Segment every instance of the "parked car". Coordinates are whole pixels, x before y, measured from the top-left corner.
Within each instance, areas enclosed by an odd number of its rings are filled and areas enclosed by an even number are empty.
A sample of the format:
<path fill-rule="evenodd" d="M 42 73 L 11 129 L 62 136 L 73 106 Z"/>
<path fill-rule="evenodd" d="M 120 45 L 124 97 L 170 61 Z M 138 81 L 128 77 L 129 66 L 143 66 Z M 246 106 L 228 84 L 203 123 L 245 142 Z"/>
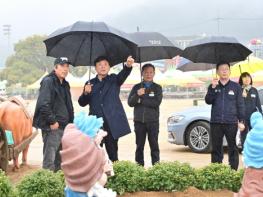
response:
<path fill-rule="evenodd" d="M 190 108 L 180 112 L 175 113 L 170 116 L 167 121 L 168 135 L 168 142 L 173 144 L 189 146 L 192 151 L 198 153 L 207 152 L 211 152 L 211 143 L 210 124 L 209 124 L 211 112 L 211 105 L 205 105 L 203 106 L 194 106 Z M 262 104 L 263 104 L 263 86 L 258 88 L 259 96 Z M 237 136 L 238 143 L 240 143 L 239 133 Z M 224 146 L 228 146 L 226 141 L 224 138 Z"/>

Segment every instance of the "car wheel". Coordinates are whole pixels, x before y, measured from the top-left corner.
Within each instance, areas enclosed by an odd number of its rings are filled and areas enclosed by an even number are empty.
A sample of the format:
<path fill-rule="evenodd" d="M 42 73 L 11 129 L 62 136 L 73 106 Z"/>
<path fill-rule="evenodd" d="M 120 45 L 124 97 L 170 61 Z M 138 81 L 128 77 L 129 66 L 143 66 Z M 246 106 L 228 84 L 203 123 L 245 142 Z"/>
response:
<path fill-rule="evenodd" d="M 187 130 L 187 135 L 186 137 L 187 141 L 187 145 L 191 148 L 193 152 L 200 153 L 207 152 L 211 152 L 211 142 L 210 127 L 209 123 L 203 121 L 199 121 L 190 125 Z"/>

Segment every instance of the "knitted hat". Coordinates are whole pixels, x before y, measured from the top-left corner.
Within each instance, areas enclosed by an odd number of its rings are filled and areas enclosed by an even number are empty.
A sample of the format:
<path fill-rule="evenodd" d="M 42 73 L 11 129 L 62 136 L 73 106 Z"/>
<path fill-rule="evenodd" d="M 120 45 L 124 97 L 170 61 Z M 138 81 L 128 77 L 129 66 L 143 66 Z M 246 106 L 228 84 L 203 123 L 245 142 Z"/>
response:
<path fill-rule="evenodd" d="M 81 192 L 88 192 L 93 185 L 100 179 L 104 171 L 105 159 L 105 155 L 103 149 L 99 148 L 91 138 L 87 135 L 82 132 L 73 124 L 68 124 L 65 129 L 64 134 L 62 138 L 62 151 L 60 152 L 62 161 L 61 166 L 64 173 L 67 185 L 74 191 Z M 87 124 L 89 123 L 87 120 Z"/>
<path fill-rule="evenodd" d="M 247 167 L 262 168 L 263 166 L 263 119 L 262 114 L 258 112 L 254 112 L 251 117 L 251 124 L 252 128 L 248 134 L 247 135 L 244 145 L 244 149 L 243 154 L 244 158 L 244 162 Z"/>

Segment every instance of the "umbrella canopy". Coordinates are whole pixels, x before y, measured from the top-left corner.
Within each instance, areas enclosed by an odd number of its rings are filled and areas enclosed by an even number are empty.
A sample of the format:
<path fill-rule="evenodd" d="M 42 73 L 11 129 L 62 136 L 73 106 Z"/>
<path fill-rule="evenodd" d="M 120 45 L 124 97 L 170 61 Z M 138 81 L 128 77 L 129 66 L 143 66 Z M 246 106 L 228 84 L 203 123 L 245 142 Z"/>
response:
<path fill-rule="evenodd" d="M 179 57 L 179 58 L 176 65 L 177 70 L 184 71 L 182 72 L 195 71 L 204 71 L 209 70 L 215 68 L 215 65 L 214 64 L 202 63 L 196 63 L 192 62 L 189 60 L 185 58 L 181 57 Z"/>
<path fill-rule="evenodd" d="M 193 41 L 187 48 L 183 51 L 182 56 L 196 63 L 207 63 L 216 64 L 222 61 L 231 62 L 241 61 L 246 59 L 248 55 L 252 53 L 253 52 L 238 42 L 235 38 L 231 37 L 213 36 L 210 37 L 207 37 Z"/>
<path fill-rule="evenodd" d="M 70 62 L 74 66 L 80 66 L 85 65 L 89 66 L 93 65 L 94 60 L 99 56 L 107 56 L 109 59 L 111 67 L 112 66 L 125 61 L 129 55 L 135 56 L 136 52 L 136 44 L 131 41 L 128 34 L 125 33 L 110 26 L 103 22 L 84 22 L 80 21 L 71 25 L 57 30 L 48 37 L 44 42 L 46 46 L 47 50 L 47 55 L 54 57 L 68 57 Z"/>
<path fill-rule="evenodd" d="M 244 61 L 239 62 L 235 64 L 231 67 L 231 76 L 235 77 L 239 77 L 240 76 L 242 72 L 247 72 L 251 74 L 252 74 L 259 71 L 263 71 L 263 60 L 259 58 L 253 57 L 249 57 L 249 59 Z"/>
<path fill-rule="evenodd" d="M 160 33 L 156 32 L 134 32 L 136 33 L 131 33 L 129 34 L 131 38 L 138 46 L 137 52 L 135 58 L 138 62 L 143 62 L 156 60 L 163 59 L 170 59 L 182 53 L 182 50 L 174 45 L 170 40 Z"/>

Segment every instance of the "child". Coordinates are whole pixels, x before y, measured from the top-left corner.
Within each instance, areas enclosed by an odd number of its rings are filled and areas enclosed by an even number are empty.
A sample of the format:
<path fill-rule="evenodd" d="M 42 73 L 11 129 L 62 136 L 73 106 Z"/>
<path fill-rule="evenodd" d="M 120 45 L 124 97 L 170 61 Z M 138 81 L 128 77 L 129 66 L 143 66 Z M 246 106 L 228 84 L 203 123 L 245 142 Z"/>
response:
<path fill-rule="evenodd" d="M 62 160 L 61 166 L 64 173 L 67 186 L 65 190 L 65 197 L 94 197 L 92 196 L 100 197 L 115 197 L 116 193 L 106 189 L 103 187 L 107 181 L 107 176 L 105 172 L 112 169 L 112 165 L 108 161 L 107 155 L 106 155 L 104 150 L 99 146 L 102 140 L 107 134 L 105 131 L 99 130 L 103 123 L 103 121 L 100 117 L 98 120 L 95 116 L 89 116 L 83 112 L 79 112 L 76 116 L 74 120 L 74 124 L 68 124 L 65 129 L 64 134 L 62 140 L 62 151 L 60 152 Z"/>
<path fill-rule="evenodd" d="M 234 197 L 262 197 L 263 195 L 263 119 L 262 114 L 258 112 L 254 112 L 251 116 L 250 120 L 252 129 L 248 132 L 247 137 L 244 144 L 244 149 L 243 154 L 245 167 L 245 171 L 242 183 L 242 186 L 239 192 L 239 193 L 234 194 Z"/>

